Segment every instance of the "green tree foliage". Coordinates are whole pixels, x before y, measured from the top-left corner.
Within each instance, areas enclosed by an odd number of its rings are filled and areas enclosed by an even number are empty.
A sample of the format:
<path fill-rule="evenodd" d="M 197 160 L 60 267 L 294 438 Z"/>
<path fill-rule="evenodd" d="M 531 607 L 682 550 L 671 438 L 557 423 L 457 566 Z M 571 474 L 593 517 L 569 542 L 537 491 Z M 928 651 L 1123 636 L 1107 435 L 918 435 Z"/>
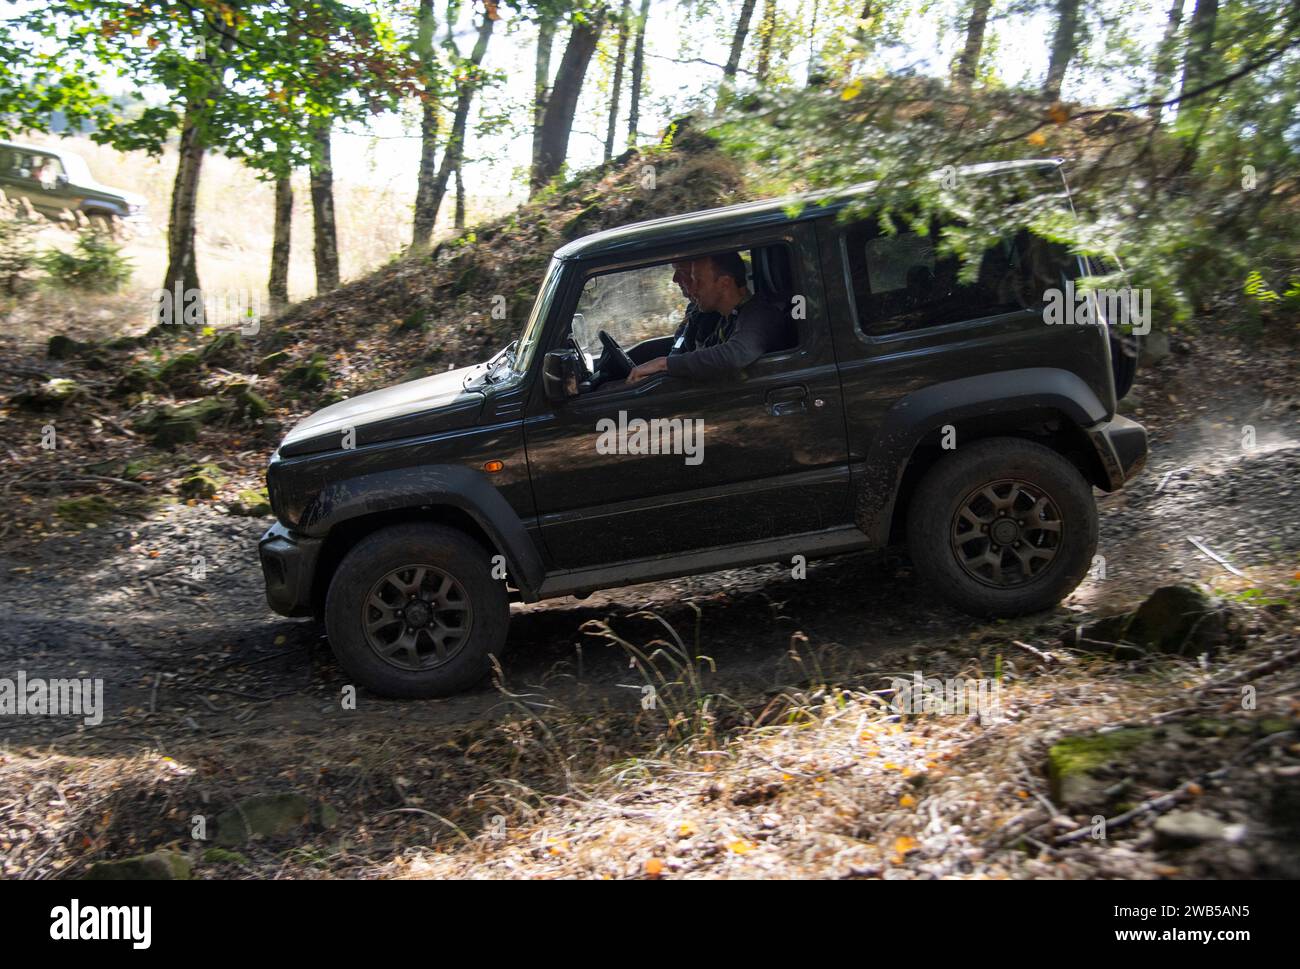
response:
<path fill-rule="evenodd" d="M 1150 77 L 1126 103 L 1100 107 L 1063 104 L 1044 96 L 1041 82 L 1024 90 L 862 70 L 866 49 L 844 52 L 827 86 L 758 89 L 729 114 L 719 130 L 724 143 L 756 166 L 768 191 L 835 187 L 868 181 L 878 184 L 872 213 L 888 229 L 905 222 L 923 230 L 939 212 L 963 224 L 944 233 L 941 247 L 962 257 L 968 274 L 976 270 L 976 256 L 1004 230 L 1024 227 L 1085 252 L 1118 256 L 1132 286 L 1153 290 L 1158 324 L 1210 311 L 1216 297 L 1239 293 L 1252 269 L 1284 289 L 1300 249 L 1300 114 L 1300 8 L 1284 0 L 1247 0 L 1219 9 L 1209 57 L 1201 50 L 1195 80 L 1173 92 L 1154 66 L 1160 52 L 1151 44 L 1145 60 Z M 953 176 L 958 168 L 983 162 L 1064 156 L 1078 214 L 1050 203 L 1048 186 L 1013 180 Z M 1184 28 L 1176 36 L 1175 55 L 1184 57 L 1192 41 Z M 1117 54 L 1131 67 L 1133 49 L 1127 46 Z M 1093 50 L 1088 63 L 1096 67 L 1101 56 Z"/>
<path fill-rule="evenodd" d="M 40 254 L 39 263 L 51 280 L 60 286 L 94 292 L 117 292 L 132 276 L 132 264 L 122 253 L 122 247 L 105 232 L 97 229 L 85 229 L 79 235 L 71 252 L 55 248 Z"/>

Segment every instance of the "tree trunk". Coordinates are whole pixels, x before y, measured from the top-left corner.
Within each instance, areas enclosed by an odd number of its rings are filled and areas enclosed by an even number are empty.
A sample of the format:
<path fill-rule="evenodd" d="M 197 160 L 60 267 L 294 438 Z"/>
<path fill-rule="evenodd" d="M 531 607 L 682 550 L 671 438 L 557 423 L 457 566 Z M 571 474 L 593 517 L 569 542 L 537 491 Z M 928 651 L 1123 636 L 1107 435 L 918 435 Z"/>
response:
<path fill-rule="evenodd" d="M 639 136 L 640 104 L 643 83 L 644 65 L 645 30 L 650 6 L 650 0 L 642 0 L 637 22 L 633 54 L 628 129 L 628 148 L 635 147 Z"/>
<path fill-rule="evenodd" d="M 163 288 L 173 293 L 178 285 L 184 291 L 200 291 L 195 254 L 195 220 L 198 186 L 205 150 L 199 135 L 199 102 L 192 102 L 187 108 L 179 143 L 177 171 L 172 194 L 168 233 L 168 265 Z M 172 319 L 164 322 L 174 322 L 180 318 L 179 313 L 173 313 Z"/>
<path fill-rule="evenodd" d="M 734 81 L 738 71 L 756 0 L 743 0 L 739 17 L 734 32 L 728 58 L 724 68 L 723 82 L 720 88 L 717 107 L 723 107 L 730 93 L 734 88 Z"/>
<path fill-rule="evenodd" d="M 531 182 L 534 191 L 543 187 L 560 172 L 565 160 L 578 98 L 604 23 L 604 8 L 592 12 L 590 19 L 575 23 L 556 73 L 556 80 L 544 113 L 538 161 L 533 170 Z"/>
<path fill-rule="evenodd" d="M 756 68 L 756 79 L 760 84 L 765 83 L 770 72 L 771 56 L 775 32 L 775 21 L 777 9 L 776 0 L 764 0 L 764 8 L 759 29 L 759 40 L 760 44 Z"/>
<path fill-rule="evenodd" d="M 1173 0 L 1169 12 L 1165 30 L 1156 60 L 1155 75 L 1151 100 L 1159 101 L 1167 98 L 1171 89 L 1176 63 L 1176 49 L 1178 32 L 1181 25 L 1185 0 Z M 1152 109 L 1152 118 L 1159 123 L 1163 109 L 1158 106 Z"/>
<path fill-rule="evenodd" d="M 195 246 L 195 218 L 199 180 L 205 149 L 201 134 L 203 117 L 207 103 L 215 104 L 223 93 L 219 71 L 206 91 L 187 101 L 178 150 L 178 166 L 172 194 L 168 232 L 168 264 L 163 288 L 174 293 L 177 286 L 197 292 L 201 289 L 197 269 Z M 210 66 L 223 60 L 235 41 L 234 31 L 219 27 L 214 29 L 221 39 L 207 41 L 199 62 Z"/>
<path fill-rule="evenodd" d="M 435 24 L 432 0 L 420 0 L 418 11 L 418 29 L 416 49 L 420 61 L 423 86 L 423 98 L 421 106 L 421 149 L 413 223 L 412 250 L 424 250 L 431 240 L 437 213 L 432 203 L 437 167 L 438 106 L 433 74 L 434 67 L 432 41 Z"/>
<path fill-rule="evenodd" d="M 630 28 L 630 0 L 623 0 L 621 11 L 619 17 L 619 30 L 617 52 L 614 68 L 606 137 L 604 152 L 604 160 L 609 161 L 613 155 L 618 115 Z"/>
<path fill-rule="evenodd" d="M 969 85 L 973 83 L 977 75 L 979 63 L 983 48 L 988 17 L 992 4 L 992 0 L 973 0 L 970 15 L 967 23 L 966 42 L 954 74 L 956 81 L 963 85 Z"/>
<path fill-rule="evenodd" d="M 455 192 L 454 227 L 457 232 L 463 232 L 466 226 L 466 204 L 463 174 L 463 163 L 458 163 L 455 172 Z"/>
<path fill-rule="evenodd" d="M 1058 0 L 1057 7 L 1058 14 L 1048 71 L 1043 91 L 1043 97 L 1054 101 L 1059 100 L 1061 88 L 1067 69 L 1077 51 L 1080 7 L 1080 0 Z"/>
<path fill-rule="evenodd" d="M 479 26 L 475 44 L 470 56 L 468 66 L 458 87 L 458 96 L 452 127 L 445 147 L 441 164 L 433 188 L 432 209 L 435 214 L 441 207 L 452 175 L 459 167 L 463 158 L 465 137 L 470 109 L 474 95 L 480 83 L 479 68 L 485 55 L 495 22 L 491 17 L 485 14 Z"/>
<path fill-rule="evenodd" d="M 1187 51 L 1185 58 L 1179 99 L 1185 98 L 1199 87 L 1211 80 L 1212 66 L 1216 59 L 1213 44 L 1216 28 L 1218 0 L 1197 0 L 1189 26 Z M 1189 106 L 1187 102 L 1179 100 L 1179 116 L 1181 120 Z"/>
<path fill-rule="evenodd" d="M 546 105 L 549 97 L 550 62 L 555 31 L 554 23 L 545 20 L 539 26 L 535 67 L 533 117 L 533 136 L 530 172 L 535 171 L 540 157 L 543 123 Z M 530 194 L 533 187 L 530 180 Z"/>
<path fill-rule="evenodd" d="M 317 294 L 321 295 L 339 287 L 339 261 L 334 207 L 330 140 L 331 120 L 313 121 L 310 126 L 315 140 L 315 158 L 311 167 L 310 190 L 313 210 L 314 254 Z"/>
<path fill-rule="evenodd" d="M 290 176 L 286 174 L 275 178 L 275 204 L 273 241 L 270 276 L 268 286 L 271 313 L 280 313 L 288 304 L 288 291 L 287 287 L 291 247 L 291 231 L 293 194 Z"/>

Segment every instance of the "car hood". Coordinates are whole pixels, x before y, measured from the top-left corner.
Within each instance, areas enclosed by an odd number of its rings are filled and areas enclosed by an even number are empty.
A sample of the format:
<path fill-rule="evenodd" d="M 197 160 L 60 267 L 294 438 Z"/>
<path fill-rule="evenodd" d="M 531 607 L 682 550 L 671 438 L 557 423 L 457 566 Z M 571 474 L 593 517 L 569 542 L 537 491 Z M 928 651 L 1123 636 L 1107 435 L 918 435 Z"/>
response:
<path fill-rule="evenodd" d="M 480 364 L 438 374 L 367 393 L 323 408 L 298 423 L 284 439 L 279 450 L 281 458 L 339 449 L 350 429 L 355 432 L 352 444 L 356 447 L 401 438 L 434 434 L 473 425 L 477 420 L 485 398 L 481 392 L 467 388 L 466 384 L 486 371 L 486 365 Z"/>
<path fill-rule="evenodd" d="M 123 203 L 129 206 L 139 206 L 147 209 L 147 199 L 138 193 L 99 183 L 95 181 L 86 183 L 73 183 L 69 188 L 86 193 L 92 193 L 121 199 Z"/>

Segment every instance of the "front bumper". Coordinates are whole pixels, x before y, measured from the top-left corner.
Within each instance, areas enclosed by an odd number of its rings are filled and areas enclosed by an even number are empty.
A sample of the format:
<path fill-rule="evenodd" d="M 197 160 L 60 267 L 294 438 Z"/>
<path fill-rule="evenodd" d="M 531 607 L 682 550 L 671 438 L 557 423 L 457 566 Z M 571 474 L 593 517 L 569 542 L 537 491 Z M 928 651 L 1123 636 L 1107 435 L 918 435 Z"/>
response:
<path fill-rule="evenodd" d="M 316 568 L 323 542 L 297 534 L 277 522 L 260 538 L 258 550 L 265 581 L 267 601 L 274 611 L 286 616 L 295 617 L 311 615 L 313 611 L 313 591 Z"/>
<path fill-rule="evenodd" d="M 1119 415 L 1085 429 L 1096 450 L 1109 486 L 1102 489 L 1113 492 L 1123 487 L 1125 483 L 1141 471 L 1145 465 L 1148 455 L 1147 433 L 1143 425 Z"/>

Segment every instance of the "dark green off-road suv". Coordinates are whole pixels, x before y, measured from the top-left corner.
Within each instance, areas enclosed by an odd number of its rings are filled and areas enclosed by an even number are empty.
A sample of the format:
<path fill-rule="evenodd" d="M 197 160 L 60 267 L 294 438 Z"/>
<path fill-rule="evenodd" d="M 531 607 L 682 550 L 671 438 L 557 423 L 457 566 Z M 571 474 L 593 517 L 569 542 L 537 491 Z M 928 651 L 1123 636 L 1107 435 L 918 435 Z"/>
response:
<path fill-rule="evenodd" d="M 983 254 L 977 279 L 963 283 L 955 260 L 936 252 L 933 233 L 882 233 L 878 221 L 842 217 L 865 189 L 799 208 L 784 200 L 747 204 L 627 226 L 578 239 L 555 253 L 520 339 L 485 363 L 366 394 L 322 409 L 293 428 L 271 460 L 266 479 L 277 522 L 259 543 L 269 602 L 282 615 L 322 615 L 336 658 L 355 681 L 380 694 L 411 697 L 449 695 L 480 679 L 506 644 L 510 600 L 533 601 L 692 573 L 877 548 L 905 539 L 921 580 L 953 605 L 979 615 L 1008 616 L 1050 608 L 1074 589 L 1091 567 L 1099 530 L 1092 489 L 1118 490 L 1146 462 L 1147 433 L 1115 410 L 1133 375 L 1134 354 L 1113 323 L 1053 322 L 1046 309 L 1093 268 L 1090 262 L 1022 231 Z M 790 336 L 724 382 L 664 375 L 624 381 L 632 367 L 670 352 L 679 338 L 687 298 L 672 265 L 700 256 L 740 253 L 750 296 L 780 309 Z M 1067 198 L 1059 161 L 1036 161 L 974 168 L 962 173 L 1031 176 Z"/>
<path fill-rule="evenodd" d="M 149 226 L 146 199 L 136 193 L 104 185 L 95 179 L 85 161 L 72 150 L 0 141 L 0 189 L 9 200 L 26 199 L 37 213 L 54 220 L 60 220 L 79 212 L 93 222 L 110 229 L 120 223 L 140 228 Z"/>

